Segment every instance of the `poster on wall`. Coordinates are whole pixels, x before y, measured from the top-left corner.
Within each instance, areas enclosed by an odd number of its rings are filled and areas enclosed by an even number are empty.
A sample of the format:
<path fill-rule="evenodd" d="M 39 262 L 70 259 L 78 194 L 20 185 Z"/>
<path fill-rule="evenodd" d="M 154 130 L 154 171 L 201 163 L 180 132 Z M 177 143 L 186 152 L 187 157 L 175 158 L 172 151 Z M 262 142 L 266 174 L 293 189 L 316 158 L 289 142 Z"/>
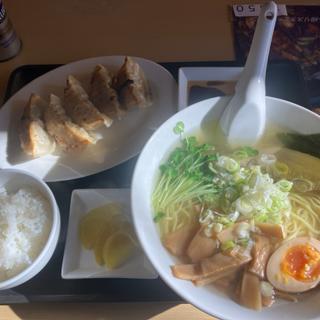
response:
<path fill-rule="evenodd" d="M 296 62 L 300 65 L 306 84 L 306 88 L 308 96 L 308 107 L 312 109 L 320 107 L 320 6 L 308 5 L 278 5 L 278 16 L 271 46 L 270 55 L 270 60 L 288 60 Z M 238 61 L 244 62 L 249 51 L 254 32 L 257 19 L 260 9 L 260 5 L 241 5 L 239 4 L 232 7 L 233 15 L 233 28 L 235 44 L 236 57 Z"/>

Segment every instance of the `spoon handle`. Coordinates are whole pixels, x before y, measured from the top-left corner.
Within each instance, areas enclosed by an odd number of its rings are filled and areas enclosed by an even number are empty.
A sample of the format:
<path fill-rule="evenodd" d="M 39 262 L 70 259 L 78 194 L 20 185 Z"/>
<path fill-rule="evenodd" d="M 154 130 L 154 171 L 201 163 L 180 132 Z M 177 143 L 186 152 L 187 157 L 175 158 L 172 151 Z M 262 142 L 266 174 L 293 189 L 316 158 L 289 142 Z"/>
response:
<path fill-rule="evenodd" d="M 237 84 L 236 89 L 237 93 L 241 92 L 245 92 L 248 87 L 250 80 L 259 81 L 261 85 L 264 85 L 265 79 L 266 70 L 268 59 L 272 38 L 277 16 L 277 6 L 272 0 L 261 7 L 261 11 L 257 23 L 256 28 L 250 49 L 243 73 L 240 78 Z"/>

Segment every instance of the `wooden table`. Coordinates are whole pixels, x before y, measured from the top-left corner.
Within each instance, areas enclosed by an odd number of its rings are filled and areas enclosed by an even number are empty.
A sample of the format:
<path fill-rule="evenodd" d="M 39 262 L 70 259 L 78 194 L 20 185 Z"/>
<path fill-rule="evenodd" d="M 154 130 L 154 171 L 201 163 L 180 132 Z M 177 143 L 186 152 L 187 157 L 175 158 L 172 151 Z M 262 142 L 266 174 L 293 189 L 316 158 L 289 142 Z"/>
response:
<path fill-rule="evenodd" d="M 24 44 L 19 55 L 9 61 L 0 63 L 0 101 L 2 101 L 9 75 L 18 66 L 26 64 L 50 64 L 65 63 L 89 57 L 120 54 L 144 57 L 156 61 L 234 60 L 231 19 L 229 5 L 236 3 L 256 3 L 262 1 L 200 0 L 193 1 L 177 0 L 89 0 L 51 0 L 4 0 L 9 15 Z M 214 319 L 188 304 L 160 303 L 127 303 L 125 304 L 37 304 L 4 306 L 0 306 L 0 320 L 11 320 L 22 319 L 35 320 L 57 319 L 61 320 L 104 319 L 129 319 L 186 319 Z M 287 4 L 309 3 L 308 1 L 288 0 Z M 320 4 L 320 1 L 310 1 L 309 4 Z"/>

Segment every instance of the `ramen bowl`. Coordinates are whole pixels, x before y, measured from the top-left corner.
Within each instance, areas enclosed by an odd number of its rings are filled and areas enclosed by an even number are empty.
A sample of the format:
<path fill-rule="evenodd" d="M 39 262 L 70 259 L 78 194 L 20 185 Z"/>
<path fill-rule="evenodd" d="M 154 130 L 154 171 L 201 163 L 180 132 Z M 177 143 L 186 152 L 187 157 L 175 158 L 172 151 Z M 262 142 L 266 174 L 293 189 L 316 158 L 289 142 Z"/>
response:
<path fill-rule="evenodd" d="M 2 224 L 4 224 L 5 210 L 7 210 L 7 214 L 11 215 L 11 225 L 13 222 L 13 216 L 17 215 L 16 221 L 17 221 L 15 230 L 23 230 L 24 239 L 19 238 L 14 232 L 10 236 L 6 235 L 6 239 L 13 237 L 14 241 L 17 245 L 16 254 L 20 252 L 23 242 L 25 248 L 29 248 L 28 251 L 23 251 L 23 255 L 27 253 L 30 257 L 28 263 L 25 263 L 21 266 L 15 266 L 13 262 L 11 267 L 6 269 L 3 265 L 10 257 L 12 260 L 12 250 L 7 257 L 5 239 L 1 233 L 1 251 L 3 256 L 1 258 L 1 277 L 5 272 L 7 276 L 2 278 L 0 282 L 0 290 L 12 288 L 22 284 L 34 277 L 46 266 L 53 254 L 57 244 L 60 232 L 60 212 L 53 193 L 44 181 L 34 175 L 22 170 L 14 169 L 0 169 L 1 214 Z M 40 213 L 46 213 L 46 218 L 41 217 L 43 223 L 40 228 L 39 220 L 35 221 L 35 217 Z M 23 223 L 22 213 L 28 216 L 26 221 L 29 221 L 27 225 Z M 4 209 L 5 201 L 10 201 L 10 208 Z M 1 231 L 5 234 L 10 227 L 6 230 L 1 224 Z M 35 228 L 34 234 L 37 235 L 32 238 L 31 233 L 33 228 Z M 26 242 L 26 235 L 31 237 Z M 34 253 L 30 252 L 34 249 Z"/>
<path fill-rule="evenodd" d="M 251 319 L 264 320 L 285 318 L 290 319 L 316 319 L 320 314 L 320 290 L 316 289 L 302 295 L 297 304 L 283 300 L 277 300 L 274 305 L 259 312 L 245 308 L 234 301 L 226 294 L 212 285 L 201 287 L 196 287 L 189 281 L 181 280 L 174 277 L 171 272 L 170 266 L 174 265 L 178 260 L 168 252 L 161 242 L 157 225 L 153 222 L 152 194 L 159 175 L 159 167 L 166 159 L 169 154 L 179 143 L 179 136 L 172 131 L 177 122 L 183 121 L 186 135 L 199 131 L 204 131 L 206 135 L 211 134 L 212 124 L 217 122 L 230 98 L 226 97 L 219 97 L 199 102 L 179 112 L 166 121 L 153 135 L 149 140 L 142 151 L 136 165 L 133 177 L 131 198 L 133 219 L 137 235 L 147 256 L 163 280 L 183 299 L 209 314 L 222 319 L 231 319 L 244 320 Z M 266 96 L 267 126 L 275 126 L 289 131 L 293 131 L 303 134 L 320 133 L 320 117 L 308 110 L 302 107 L 286 101 Z"/>

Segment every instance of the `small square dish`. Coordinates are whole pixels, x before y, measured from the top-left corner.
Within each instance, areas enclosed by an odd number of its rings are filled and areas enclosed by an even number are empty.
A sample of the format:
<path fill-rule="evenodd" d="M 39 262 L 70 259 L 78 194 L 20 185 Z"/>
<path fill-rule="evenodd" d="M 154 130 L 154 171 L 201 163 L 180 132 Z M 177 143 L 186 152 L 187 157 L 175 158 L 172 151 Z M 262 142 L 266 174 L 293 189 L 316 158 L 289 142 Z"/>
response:
<path fill-rule="evenodd" d="M 69 221 L 67 233 L 65 249 L 63 259 L 61 275 L 65 279 L 105 278 L 122 278 L 145 279 L 153 279 L 159 277 L 151 264 L 146 257 L 141 249 L 130 259 L 121 266 L 115 269 L 109 270 L 105 267 L 97 264 L 95 258 L 93 251 L 85 249 L 80 242 L 78 230 L 80 220 L 89 210 L 110 203 L 118 203 L 122 208 L 122 214 L 126 215 L 131 223 L 130 194 L 130 189 L 80 189 L 73 191 L 71 199 Z"/>
<path fill-rule="evenodd" d="M 180 111 L 189 105 L 197 102 L 206 99 L 218 96 L 233 95 L 235 85 L 243 69 L 242 67 L 183 67 L 179 69 L 179 101 L 178 103 Z"/>

